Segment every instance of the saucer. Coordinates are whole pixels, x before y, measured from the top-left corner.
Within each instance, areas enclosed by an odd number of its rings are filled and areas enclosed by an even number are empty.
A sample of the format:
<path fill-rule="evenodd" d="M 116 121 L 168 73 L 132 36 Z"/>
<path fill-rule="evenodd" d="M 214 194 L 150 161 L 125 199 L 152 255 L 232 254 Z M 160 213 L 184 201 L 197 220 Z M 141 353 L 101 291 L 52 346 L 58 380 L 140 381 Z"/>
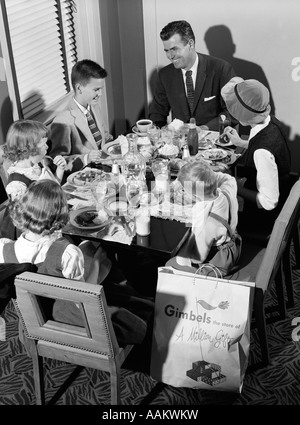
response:
<path fill-rule="evenodd" d="M 141 137 L 143 137 L 147 136 L 147 132 L 139 132 L 136 125 L 132 127 L 132 131 L 136 134 Z"/>

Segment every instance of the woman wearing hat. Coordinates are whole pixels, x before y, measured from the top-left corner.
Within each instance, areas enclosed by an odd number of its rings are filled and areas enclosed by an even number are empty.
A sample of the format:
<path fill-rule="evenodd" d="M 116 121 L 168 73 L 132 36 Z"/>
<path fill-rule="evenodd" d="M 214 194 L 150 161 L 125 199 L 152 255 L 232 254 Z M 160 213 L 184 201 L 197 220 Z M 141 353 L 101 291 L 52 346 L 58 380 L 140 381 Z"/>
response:
<path fill-rule="evenodd" d="M 244 201 L 243 211 L 239 214 L 239 229 L 246 228 L 248 232 L 252 228 L 265 234 L 271 232 L 275 221 L 289 193 L 289 176 L 291 163 L 290 152 L 282 123 L 270 114 L 270 97 L 269 90 L 261 83 L 255 79 L 244 80 L 239 77 L 234 77 L 221 89 L 221 94 L 231 115 L 238 120 L 241 124 L 246 126 L 250 125 L 251 129 L 248 140 L 242 140 L 232 127 L 226 127 L 227 136 L 234 145 L 247 148 L 241 159 L 243 166 L 238 168 L 239 179 L 237 177 L 238 195 L 242 197 Z"/>

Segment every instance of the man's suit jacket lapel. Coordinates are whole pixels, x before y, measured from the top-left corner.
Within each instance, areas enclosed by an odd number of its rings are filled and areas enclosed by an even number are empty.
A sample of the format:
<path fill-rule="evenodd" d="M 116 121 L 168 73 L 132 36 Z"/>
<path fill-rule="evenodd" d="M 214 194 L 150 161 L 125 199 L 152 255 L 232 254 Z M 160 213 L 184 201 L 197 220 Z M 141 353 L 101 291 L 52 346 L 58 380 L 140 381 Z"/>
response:
<path fill-rule="evenodd" d="M 74 122 L 76 126 L 82 133 L 91 145 L 93 149 L 98 149 L 97 145 L 93 136 L 88 126 L 87 120 L 85 116 L 75 103 L 73 99 L 72 100 L 69 105 L 70 107 L 70 112 L 74 119 Z"/>
<path fill-rule="evenodd" d="M 194 98 L 193 110 L 192 113 L 193 113 L 199 101 L 202 91 L 204 87 L 205 81 L 207 77 L 206 72 L 206 63 L 205 59 L 202 55 L 198 53 L 198 57 L 199 59 L 198 63 L 197 76 L 195 89 Z"/>

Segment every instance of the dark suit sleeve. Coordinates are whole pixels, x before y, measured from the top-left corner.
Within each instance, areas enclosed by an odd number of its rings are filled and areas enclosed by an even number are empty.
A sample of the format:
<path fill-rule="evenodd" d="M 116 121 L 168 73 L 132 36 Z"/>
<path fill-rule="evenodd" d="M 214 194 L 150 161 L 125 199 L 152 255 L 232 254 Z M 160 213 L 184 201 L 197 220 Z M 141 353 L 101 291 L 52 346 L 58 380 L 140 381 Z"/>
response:
<path fill-rule="evenodd" d="M 49 155 L 54 158 L 55 156 L 60 155 L 66 156 L 71 154 L 71 126 L 66 124 L 57 122 L 53 122 L 51 125 L 48 139 L 49 151 Z"/>
<path fill-rule="evenodd" d="M 49 147 L 48 149 L 48 153 L 53 159 L 58 155 L 64 156 L 67 162 L 67 166 L 65 170 L 63 179 L 62 184 L 65 182 L 67 177 L 72 173 L 80 170 L 85 166 L 84 159 L 85 154 L 71 154 L 72 144 L 72 129 L 70 125 L 63 123 L 53 122 L 50 128 L 50 132 L 47 143 Z"/>
<path fill-rule="evenodd" d="M 222 61 L 222 66 L 220 70 L 219 79 L 220 77 L 219 84 L 219 92 L 220 94 L 221 92 L 222 87 L 232 78 L 236 76 L 236 74 L 231 64 L 225 61 Z M 206 123 L 205 124 L 209 129 L 214 131 L 218 131 L 218 116 L 217 116 Z M 230 115 L 227 109 L 224 101 L 221 95 L 221 93 L 220 95 L 220 109 L 218 115 L 223 112 L 227 115 L 231 116 Z M 232 125 L 234 128 L 238 123 L 238 122 L 235 118 L 231 117 Z"/>
<path fill-rule="evenodd" d="M 149 117 L 157 126 L 161 127 L 167 123 L 167 118 L 169 114 L 170 110 L 170 105 L 167 96 L 166 91 L 161 79 L 161 73 L 159 72 L 158 74 L 154 97 L 150 105 L 149 112 Z"/>

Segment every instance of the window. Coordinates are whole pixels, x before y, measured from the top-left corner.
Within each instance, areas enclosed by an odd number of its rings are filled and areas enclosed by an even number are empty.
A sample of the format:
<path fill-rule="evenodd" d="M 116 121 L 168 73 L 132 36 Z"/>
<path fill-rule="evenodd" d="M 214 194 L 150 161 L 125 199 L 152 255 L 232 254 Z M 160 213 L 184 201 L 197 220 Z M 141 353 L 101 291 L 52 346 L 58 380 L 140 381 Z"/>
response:
<path fill-rule="evenodd" d="M 13 104 L 15 119 L 33 119 L 39 114 L 64 97 L 71 90 L 70 72 L 73 65 L 78 59 L 75 31 L 76 2 L 72 0 L 0 0 L 3 25 L 3 32 L 1 36 L 2 49 L 6 60 L 7 76 L 10 96 Z"/>

